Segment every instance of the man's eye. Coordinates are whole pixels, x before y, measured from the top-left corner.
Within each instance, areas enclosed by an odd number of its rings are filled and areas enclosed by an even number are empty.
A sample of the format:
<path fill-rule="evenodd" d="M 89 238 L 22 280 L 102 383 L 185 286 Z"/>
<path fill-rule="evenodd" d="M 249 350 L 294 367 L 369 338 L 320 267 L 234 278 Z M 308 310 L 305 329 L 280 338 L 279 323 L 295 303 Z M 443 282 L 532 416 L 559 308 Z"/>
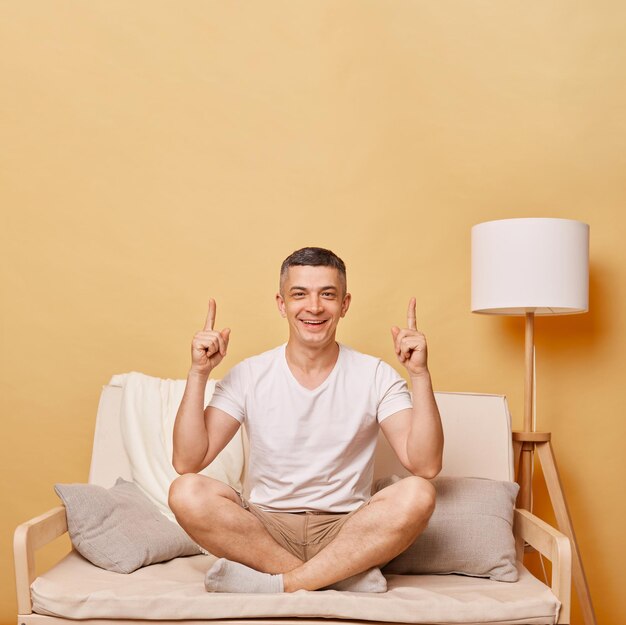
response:
<path fill-rule="evenodd" d="M 334 293 L 332 292 L 325 292 L 321 294 L 325 297 L 333 297 L 334 295 Z"/>

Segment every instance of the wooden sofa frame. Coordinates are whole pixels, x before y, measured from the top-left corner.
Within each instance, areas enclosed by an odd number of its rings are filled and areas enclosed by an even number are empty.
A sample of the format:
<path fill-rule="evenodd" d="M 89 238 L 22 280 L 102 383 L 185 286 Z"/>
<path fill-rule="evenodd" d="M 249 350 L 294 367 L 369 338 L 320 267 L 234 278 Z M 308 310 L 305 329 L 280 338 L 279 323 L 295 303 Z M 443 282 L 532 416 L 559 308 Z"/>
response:
<path fill-rule="evenodd" d="M 61 619 L 33 614 L 30 592 L 30 586 L 35 578 L 35 552 L 68 531 L 64 506 L 58 506 L 39 516 L 18 526 L 14 538 L 15 567 L 18 605 L 18 625 L 38 625 L 73 622 L 67 619 Z M 516 508 L 514 527 L 518 560 L 522 561 L 525 543 L 534 548 L 552 563 L 551 590 L 561 603 L 561 608 L 558 621 L 560 625 L 569 624 L 570 614 L 571 574 L 571 548 L 569 540 L 566 536 L 528 511 Z M 118 625 L 132 624 L 137 625 L 154 625 L 154 621 L 123 621 L 117 620 L 97 622 Z M 312 620 L 299 619 L 295 622 L 303 625 L 307 623 L 350 623 L 344 620 Z M 228 620 L 202 621 L 201 623 L 219 625 L 235 625 L 236 621 Z M 158 625 L 176 625 L 177 621 L 160 621 Z M 81 621 L 86 625 L 95 625 L 95 621 Z M 266 620 L 254 620 L 258 624 L 271 622 Z M 240 623 L 251 623 L 247 620 Z"/>

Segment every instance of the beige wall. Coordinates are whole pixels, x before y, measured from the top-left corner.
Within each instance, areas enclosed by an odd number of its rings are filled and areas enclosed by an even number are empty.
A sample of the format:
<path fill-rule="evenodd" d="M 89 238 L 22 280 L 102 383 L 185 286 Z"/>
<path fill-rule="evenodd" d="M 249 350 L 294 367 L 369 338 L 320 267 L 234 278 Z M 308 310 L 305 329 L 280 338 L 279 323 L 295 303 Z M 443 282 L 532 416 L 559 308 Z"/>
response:
<path fill-rule="evenodd" d="M 591 311 L 586 315 L 537 321 L 539 426 L 552 434 L 600 622 L 610 624 L 626 613 L 623 524 L 624 430 L 624 355 L 626 332 L 625 175 L 626 157 L 626 4 L 619 2 L 496 2 L 386 1 L 298 2 L 6 1 L 0 3 L 0 139 L 2 287 L 1 453 L 2 483 L 0 621 L 12 624 L 15 612 L 10 549 L 14 525 L 58 503 L 51 484 L 86 480 L 99 389 L 113 374 L 133 370 L 164 377 L 185 377 L 190 338 L 204 320 L 207 297 L 218 299 L 218 327 L 232 327 L 231 351 L 218 375 L 240 359 L 284 340 L 287 330 L 273 302 L 279 263 L 290 251 L 307 244 L 330 246 L 347 261 L 353 305 L 340 331 L 340 340 L 393 362 L 389 326 L 403 322 L 407 298 L 418 297 L 418 319 L 429 340 L 436 389 L 507 393 L 517 426 L 521 425 L 523 366 L 523 321 L 470 315 L 470 226 L 485 220 L 521 216 L 580 218 L 591 225 Z"/>

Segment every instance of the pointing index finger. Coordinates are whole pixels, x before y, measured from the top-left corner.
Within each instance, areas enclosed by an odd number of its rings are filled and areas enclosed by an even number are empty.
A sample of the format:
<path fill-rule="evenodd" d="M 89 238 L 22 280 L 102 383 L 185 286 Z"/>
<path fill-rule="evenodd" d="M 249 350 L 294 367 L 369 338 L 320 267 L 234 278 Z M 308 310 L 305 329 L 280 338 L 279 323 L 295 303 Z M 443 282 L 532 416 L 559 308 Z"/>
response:
<path fill-rule="evenodd" d="M 409 302 L 407 314 L 407 318 L 408 328 L 412 330 L 417 330 L 416 317 L 416 298 L 412 297 Z"/>
<path fill-rule="evenodd" d="M 213 330 L 215 321 L 216 313 L 216 302 L 212 297 L 209 301 L 207 318 L 206 319 L 204 330 Z"/>

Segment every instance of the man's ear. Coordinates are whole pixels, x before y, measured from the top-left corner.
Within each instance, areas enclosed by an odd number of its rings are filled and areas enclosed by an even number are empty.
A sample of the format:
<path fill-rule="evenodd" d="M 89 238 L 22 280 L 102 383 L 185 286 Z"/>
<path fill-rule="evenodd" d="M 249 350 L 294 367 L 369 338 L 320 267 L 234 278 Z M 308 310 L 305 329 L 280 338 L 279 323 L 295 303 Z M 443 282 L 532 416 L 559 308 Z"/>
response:
<path fill-rule="evenodd" d="M 349 308 L 351 301 L 351 295 L 350 293 L 346 293 L 343 300 L 342 304 L 341 317 L 343 318 L 346 314 Z"/>
<path fill-rule="evenodd" d="M 278 309 L 282 317 L 285 318 L 286 316 L 285 303 L 283 298 L 281 294 L 277 293 L 275 297 Z"/>

